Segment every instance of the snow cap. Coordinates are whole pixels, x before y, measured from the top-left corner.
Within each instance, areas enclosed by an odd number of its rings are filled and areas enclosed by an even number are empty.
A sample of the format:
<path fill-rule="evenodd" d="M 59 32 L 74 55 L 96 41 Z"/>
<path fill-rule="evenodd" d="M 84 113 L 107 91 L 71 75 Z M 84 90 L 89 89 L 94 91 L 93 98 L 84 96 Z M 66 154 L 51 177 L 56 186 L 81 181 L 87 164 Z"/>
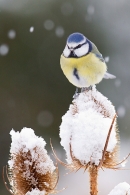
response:
<path fill-rule="evenodd" d="M 102 157 L 105 144 L 110 127 L 113 119 L 116 113 L 114 107 L 110 101 L 104 96 L 96 90 L 95 86 L 93 86 L 92 90 L 86 91 L 79 94 L 77 98 L 74 99 L 67 112 L 62 118 L 62 122 L 60 128 L 60 132 L 61 144 L 64 148 L 66 152 L 67 158 L 67 163 L 75 169 L 77 169 L 82 166 L 82 167 L 86 167 L 93 164 L 98 166 Z M 106 151 L 103 166 L 108 168 L 116 163 L 117 153 L 117 142 L 118 144 L 117 136 L 117 132 L 116 121 L 115 121 L 111 132 L 109 142 Z"/>
<path fill-rule="evenodd" d="M 10 154 L 11 158 L 8 162 L 9 168 L 9 172 L 12 174 L 9 174 L 9 181 L 12 188 L 11 191 L 14 195 L 18 194 L 23 195 L 21 194 L 32 195 L 46 195 L 54 191 L 54 189 L 57 183 L 58 173 L 57 169 L 54 165 L 53 162 L 48 155 L 46 150 L 45 147 L 46 143 L 43 138 L 36 136 L 34 132 L 35 131 L 30 128 L 26 128 L 26 127 L 21 130 L 21 132 L 16 132 L 13 130 L 10 131 L 10 133 L 12 140 L 10 151 Z"/>

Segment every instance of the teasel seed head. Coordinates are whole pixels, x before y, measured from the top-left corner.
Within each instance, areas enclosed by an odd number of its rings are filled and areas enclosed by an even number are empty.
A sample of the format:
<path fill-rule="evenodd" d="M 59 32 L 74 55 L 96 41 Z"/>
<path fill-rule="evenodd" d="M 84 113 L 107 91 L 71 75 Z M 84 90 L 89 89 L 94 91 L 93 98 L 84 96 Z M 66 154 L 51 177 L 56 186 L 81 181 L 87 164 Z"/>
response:
<path fill-rule="evenodd" d="M 10 151 L 10 159 L 8 162 L 8 177 L 11 188 L 10 192 L 14 195 L 47 195 L 51 193 L 56 193 L 56 189 L 55 188 L 57 184 L 58 178 L 58 168 L 54 166 L 53 162 L 48 155 L 46 150 L 45 147 L 46 143 L 43 138 L 39 137 L 35 135 L 33 130 L 29 128 L 23 128 L 20 132 L 16 132 L 12 129 L 10 133 L 12 140 Z"/>
<path fill-rule="evenodd" d="M 60 128 L 61 145 L 63 146 L 66 152 L 67 158 L 67 163 L 69 168 L 73 170 L 77 170 L 82 167 L 86 170 L 89 166 L 93 165 L 97 167 L 99 166 L 109 168 L 114 168 L 118 161 L 118 151 L 119 141 L 117 128 L 116 117 L 116 112 L 114 107 L 110 101 L 104 96 L 99 92 L 97 91 L 94 85 L 91 90 L 85 91 L 81 93 L 74 99 L 67 112 L 62 118 L 62 122 Z M 109 131 L 110 129 L 111 132 L 108 143 L 106 149 L 105 145 Z M 103 157 L 104 148 L 105 148 L 105 153 Z M 102 158 L 103 158 L 103 162 L 101 164 Z M 112 128 L 111 126 L 112 123 Z"/>

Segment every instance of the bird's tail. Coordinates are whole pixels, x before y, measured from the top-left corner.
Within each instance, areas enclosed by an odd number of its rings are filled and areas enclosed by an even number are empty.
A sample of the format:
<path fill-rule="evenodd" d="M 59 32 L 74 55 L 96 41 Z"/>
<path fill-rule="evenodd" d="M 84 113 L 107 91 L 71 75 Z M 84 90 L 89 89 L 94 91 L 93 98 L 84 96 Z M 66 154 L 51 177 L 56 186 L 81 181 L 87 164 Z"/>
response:
<path fill-rule="evenodd" d="M 108 79 L 115 79 L 116 77 L 116 76 L 111 74 L 107 72 L 105 73 L 103 78 Z"/>

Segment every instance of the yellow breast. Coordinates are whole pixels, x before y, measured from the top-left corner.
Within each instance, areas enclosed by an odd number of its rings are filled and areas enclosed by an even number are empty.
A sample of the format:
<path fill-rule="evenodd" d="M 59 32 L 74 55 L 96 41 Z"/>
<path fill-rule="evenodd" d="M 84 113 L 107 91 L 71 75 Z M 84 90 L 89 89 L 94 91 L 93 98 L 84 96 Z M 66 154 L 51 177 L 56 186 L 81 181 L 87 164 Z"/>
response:
<path fill-rule="evenodd" d="M 88 55 L 78 58 L 67 58 L 62 55 L 61 56 L 60 60 L 61 68 L 63 71 L 63 72 L 69 81 L 74 85 L 78 87 L 87 87 L 91 85 L 93 85 L 99 83 L 102 79 L 104 75 L 107 70 L 107 67 L 105 63 L 103 62 L 92 53 L 89 53 Z M 74 71 L 75 69 L 78 76 L 78 77 L 75 76 Z M 78 78 L 79 76 L 79 80 Z"/>

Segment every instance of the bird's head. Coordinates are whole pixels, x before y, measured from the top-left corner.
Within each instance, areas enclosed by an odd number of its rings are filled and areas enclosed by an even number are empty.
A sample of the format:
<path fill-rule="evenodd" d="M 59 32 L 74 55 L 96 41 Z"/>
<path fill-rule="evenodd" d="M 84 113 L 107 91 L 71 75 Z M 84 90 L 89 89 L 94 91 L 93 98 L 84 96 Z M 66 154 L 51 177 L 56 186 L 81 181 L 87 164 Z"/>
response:
<path fill-rule="evenodd" d="M 67 40 L 65 48 L 63 52 L 63 55 L 68 58 L 70 57 L 77 58 L 81 57 L 89 53 L 90 51 L 91 53 L 92 48 L 92 44 L 83 34 L 79 33 L 74 33 L 70 35 L 69 36 Z"/>

